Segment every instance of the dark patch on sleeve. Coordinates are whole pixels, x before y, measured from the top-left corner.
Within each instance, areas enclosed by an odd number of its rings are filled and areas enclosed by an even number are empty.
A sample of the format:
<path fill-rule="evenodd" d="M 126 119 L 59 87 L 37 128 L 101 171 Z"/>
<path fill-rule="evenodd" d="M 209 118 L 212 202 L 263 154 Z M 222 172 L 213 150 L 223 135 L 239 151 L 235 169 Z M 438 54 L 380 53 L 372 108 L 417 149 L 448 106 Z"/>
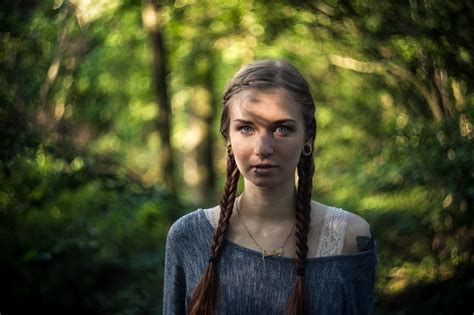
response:
<path fill-rule="evenodd" d="M 366 251 L 369 250 L 374 247 L 375 243 L 374 238 L 371 236 L 357 236 L 356 239 L 358 250 L 360 252 Z"/>

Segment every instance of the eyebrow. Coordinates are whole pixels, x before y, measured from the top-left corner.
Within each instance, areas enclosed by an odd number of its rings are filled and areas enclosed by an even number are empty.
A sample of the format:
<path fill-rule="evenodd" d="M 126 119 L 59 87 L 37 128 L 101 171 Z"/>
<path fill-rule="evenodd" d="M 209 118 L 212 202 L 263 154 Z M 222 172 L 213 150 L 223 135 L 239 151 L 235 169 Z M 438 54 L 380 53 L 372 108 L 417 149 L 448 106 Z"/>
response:
<path fill-rule="evenodd" d="M 295 123 L 296 125 L 296 121 L 292 119 L 280 119 L 282 120 L 278 120 L 270 123 L 273 125 L 276 125 L 286 123 Z M 249 120 L 241 119 L 234 119 L 233 122 L 236 122 L 249 124 L 253 124 L 253 122 Z"/>

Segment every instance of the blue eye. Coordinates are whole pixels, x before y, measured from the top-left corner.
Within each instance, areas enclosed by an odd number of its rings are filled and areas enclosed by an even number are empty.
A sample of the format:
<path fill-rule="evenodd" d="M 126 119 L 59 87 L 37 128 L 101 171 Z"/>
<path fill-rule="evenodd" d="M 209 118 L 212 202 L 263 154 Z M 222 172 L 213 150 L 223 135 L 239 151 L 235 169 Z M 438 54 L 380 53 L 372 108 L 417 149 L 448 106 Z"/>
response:
<path fill-rule="evenodd" d="M 251 133 L 253 131 L 251 127 L 249 126 L 243 126 L 238 129 L 243 133 Z"/>
<path fill-rule="evenodd" d="M 280 133 L 287 133 L 291 130 L 288 127 L 284 126 L 280 126 L 276 128 L 276 131 Z"/>

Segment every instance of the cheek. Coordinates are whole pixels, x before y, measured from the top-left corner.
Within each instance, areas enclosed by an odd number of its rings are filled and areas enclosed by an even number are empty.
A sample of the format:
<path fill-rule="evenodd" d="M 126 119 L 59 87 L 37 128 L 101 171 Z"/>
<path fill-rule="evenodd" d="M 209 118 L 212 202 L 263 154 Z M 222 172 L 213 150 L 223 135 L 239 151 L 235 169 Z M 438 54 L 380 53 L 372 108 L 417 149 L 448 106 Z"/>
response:
<path fill-rule="evenodd" d="M 291 148 L 287 147 L 286 151 L 285 149 L 286 154 L 285 156 L 285 160 L 289 162 L 291 161 L 291 164 L 294 164 L 295 168 L 297 164 L 298 163 L 301 156 L 301 150 L 300 146 L 295 146 Z"/>
<path fill-rule="evenodd" d="M 245 177 L 249 167 L 249 155 L 241 151 L 243 150 L 238 150 L 233 152 L 234 156 L 235 164 L 236 162 L 237 167 L 242 175 Z"/>
<path fill-rule="evenodd" d="M 251 154 L 252 150 L 251 145 L 249 145 L 248 141 L 243 141 L 235 140 L 231 142 L 232 144 L 232 150 L 234 157 L 238 163 L 241 161 L 249 158 Z"/>
<path fill-rule="evenodd" d="M 286 152 L 287 155 L 298 155 L 302 152 L 304 144 L 304 142 L 303 137 L 293 137 L 295 138 L 286 139 L 280 142 L 279 146 L 281 150 Z"/>
<path fill-rule="evenodd" d="M 243 160 L 249 157 L 249 149 L 250 147 L 248 141 L 243 141 L 241 138 L 230 133 L 229 136 L 229 141 L 231 144 L 232 148 L 232 152 L 239 168 L 240 170 L 240 165 Z"/>
<path fill-rule="evenodd" d="M 287 143 L 283 144 L 280 148 L 280 155 L 282 159 L 283 160 L 288 162 L 289 167 L 296 167 L 301 157 L 302 152 L 303 148 L 303 143 L 295 142 L 291 142 L 293 143 Z"/>

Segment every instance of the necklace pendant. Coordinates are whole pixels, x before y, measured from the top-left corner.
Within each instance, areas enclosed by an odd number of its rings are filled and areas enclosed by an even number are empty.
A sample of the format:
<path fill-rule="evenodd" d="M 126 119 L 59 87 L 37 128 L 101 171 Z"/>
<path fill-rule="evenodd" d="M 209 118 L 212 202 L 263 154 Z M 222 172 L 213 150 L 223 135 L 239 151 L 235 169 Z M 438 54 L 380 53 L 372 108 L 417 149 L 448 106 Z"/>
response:
<path fill-rule="evenodd" d="M 263 258 L 270 256 L 281 256 L 283 252 L 283 249 L 281 248 L 277 248 L 279 249 L 273 249 L 269 251 L 267 251 L 263 250 L 262 255 Z"/>

